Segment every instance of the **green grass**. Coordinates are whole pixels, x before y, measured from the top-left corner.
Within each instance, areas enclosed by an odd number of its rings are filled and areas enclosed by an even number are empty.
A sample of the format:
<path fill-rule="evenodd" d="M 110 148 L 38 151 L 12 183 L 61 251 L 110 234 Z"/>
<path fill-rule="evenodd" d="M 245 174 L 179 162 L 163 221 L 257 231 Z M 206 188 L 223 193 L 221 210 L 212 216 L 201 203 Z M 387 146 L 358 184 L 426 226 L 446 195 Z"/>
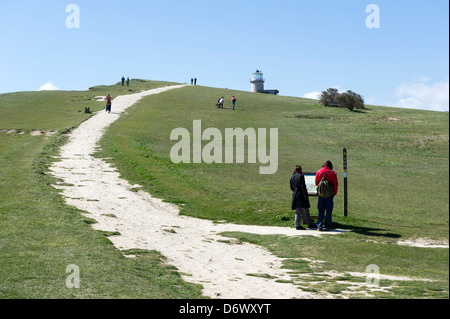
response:
<path fill-rule="evenodd" d="M 66 135 L 61 132 L 52 137 L 11 134 L 0 134 L 0 299 L 81 298 L 147 298 L 158 299 L 201 298 L 200 286 L 185 283 L 175 268 L 166 264 L 163 256 L 154 251 L 142 251 L 124 252 L 137 257 L 127 258 L 113 246 L 106 236 L 116 235 L 112 233 L 94 231 L 91 227 L 92 220 L 83 216 L 80 211 L 66 205 L 60 195 L 51 185 L 54 179 L 46 174 L 52 156 L 57 154 L 57 149 L 67 141 Z M 0 95 L 0 113 L 8 118 L 0 117 L 0 129 L 30 129 L 35 128 L 67 131 L 78 124 L 89 116 L 68 105 L 67 101 L 86 101 L 92 96 L 92 92 L 31 92 Z M 66 273 L 66 266 L 76 264 L 80 270 L 80 289 L 70 289 L 66 287 L 66 280 L 70 273 Z M 91 101 L 91 106 L 96 109 L 103 109 L 103 103 Z M 115 87 L 105 88 L 99 92 L 115 91 Z M 154 87 L 164 83 L 148 82 L 149 86 Z M 39 100 L 39 106 L 29 100 Z"/>
<path fill-rule="evenodd" d="M 22 130 L 29 131 L 33 129 L 46 130 L 60 130 L 69 129 L 73 126 L 90 116 L 84 113 L 85 107 L 90 107 L 92 111 L 97 111 L 104 108 L 106 102 L 97 102 L 95 96 L 105 96 L 109 93 L 114 98 L 118 95 L 130 94 L 163 86 L 175 84 L 171 82 L 143 81 L 145 80 L 132 79 L 129 87 L 117 84 L 110 86 L 96 86 L 91 88 L 87 91 L 71 91 L 73 92 L 62 91 L 20 92 L 3 94 L 0 95 L 0 129 L 9 130 Z"/>
<path fill-rule="evenodd" d="M 364 113 L 322 107 L 312 101 L 293 98 L 258 95 L 242 92 L 196 87 L 187 87 L 143 100 L 126 115 L 113 125 L 103 141 L 105 152 L 99 155 L 114 155 L 124 174 L 145 182 L 148 188 L 168 199 L 177 202 L 190 202 L 183 209 L 183 213 L 211 219 L 257 224 L 276 224 L 288 226 L 292 222 L 275 217 L 289 213 L 290 192 L 288 188 L 288 180 L 296 163 L 302 164 L 304 170 L 313 171 L 318 170 L 326 159 L 332 160 L 341 182 L 340 195 L 342 194 L 342 148 L 347 147 L 349 160 L 349 204 L 350 216 L 361 220 L 396 225 L 423 227 L 427 229 L 427 237 L 441 238 L 448 224 L 448 135 L 448 113 L 401 110 L 377 107 L 372 107 Z M 182 127 L 192 131 L 193 119 L 202 119 L 202 128 L 217 127 L 223 132 L 225 128 L 246 127 L 261 128 L 279 127 L 279 169 L 275 175 L 258 175 L 258 164 L 173 164 L 168 156 L 175 142 L 168 139 L 173 128 Z M 237 111 L 214 109 L 215 97 L 224 94 L 240 96 Z M 342 215 L 342 195 L 336 199 L 336 215 Z M 442 188 L 438 192 L 435 186 L 438 180 Z M 400 121 L 388 121 L 388 117 L 396 117 Z M 193 207 L 191 202 L 203 208 Z"/>
<path fill-rule="evenodd" d="M 292 227 L 294 215 L 290 208 L 289 178 L 296 164 L 302 165 L 305 171 L 316 171 L 327 158 L 334 163 L 341 185 L 340 191 L 335 200 L 334 225 L 351 231 L 337 236 L 292 238 L 234 233 L 224 234 L 234 240 L 258 244 L 287 259 L 283 266 L 305 277 L 294 281 L 304 291 L 327 291 L 337 296 L 359 279 L 342 277 L 343 282 L 321 275 L 321 271 L 364 272 L 369 263 L 378 265 L 382 274 L 428 278 L 435 282 L 381 282 L 381 286 L 396 285 L 393 289 L 374 295 L 379 298 L 448 298 L 448 249 L 411 248 L 394 244 L 400 239 L 423 238 L 448 241 L 449 177 L 448 113 L 431 112 L 370 106 L 365 111 L 357 112 L 320 106 L 314 100 L 265 95 L 195 86 L 175 90 L 143 99 L 113 124 L 101 142 L 103 149 L 96 156 L 110 157 L 125 179 L 144 186 L 151 194 L 180 205 L 182 214 L 219 221 L 225 220 L 236 223 Z M 94 96 L 127 94 L 174 83 L 132 80 L 130 88 L 119 85 L 95 87 L 85 92 L 27 92 L 0 94 L 0 298 L 201 298 L 199 286 L 185 283 L 174 269 L 164 263 L 164 257 L 155 252 L 136 250 L 124 252 L 137 257 L 131 260 L 116 250 L 106 237 L 116 233 L 94 231 L 90 225 L 93 221 L 67 205 L 51 185 L 53 179 L 46 174 L 51 158 L 65 142 L 67 133 L 91 115 L 84 113 L 84 106 L 96 111 L 104 109 L 104 102 L 96 102 Z M 192 132 L 192 120 L 201 119 L 203 128 L 214 127 L 224 132 L 224 128 L 279 128 L 279 168 L 275 175 L 259 175 L 259 164 L 173 164 L 168 155 L 175 142 L 168 139 L 172 130 L 181 126 Z M 342 181 L 342 150 L 348 148 L 349 172 L 349 217 L 343 217 Z M 81 289 L 67 289 L 65 268 L 70 264 L 79 265 L 81 273 Z M 31 129 L 60 131 L 52 137 L 28 135 Z M 219 96 L 226 96 L 225 110 L 217 110 L 214 106 Z M 233 94 L 238 98 L 237 110 L 232 111 L 229 100 Z M 317 199 L 311 197 L 312 214 L 317 215 Z M 23 130 L 25 134 L 5 134 L 2 130 Z M 309 264 L 300 258 L 325 261 L 319 264 Z"/>
<path fill-rule="evenodd" d="M 448 249 L 431 249 L 404 247 L 394 244 L 401 239 L 425 238 L 448 241 L 449 177 L 448 161 L 449 141 L 448 113 L 369 106 L 367 110 L 356 112 L 334 108 L 324 108 L 315 101 L 290 97 L 272 96 L 196 86 L 172 91 L 143 100 L 112 126 L 102 141 L 103 150 L 97 156 L 110 157 L 125 178 L 142 185 L 152 194 L 181 206 L 181 213 L 201 218 L 238 223 L 292 227 L 294 215 L 290 210 L 290 192 L 288 182 L 295 164 L 300 164 L 305 171 L 316 171 L 327 158 L 334 163 L 341 185 L 339 194 L 335 199 L 334 226 L 349 229 L 349 233 L 325 238 L 295 239 L 237 234 L 229 236 L 265 246 L 282 256 L 282 248 L 290 252 L 291 258 L 306 257 L 323 260 L 326 269 L 363 272 L 369 264 L 378 264 L 383 274 L 415 276 L 437 280 L 437 284 L 417 282 L 405 284 L 420 287 L 429 285 L 429 289 L 418 289 L 415 294 L 404 294 L 401 289 L 393 292 L 393 297 L 436 297 L 435 290 L 439 297 L 448 297 Z M 172 130 L 179 127 L 188 129 L 192 133 L 193 120 L 202 120 L 202 129 L 213 127 L 224 133 L 225 128 L 279 128 L 279 168 L 275 175 L 259 175 L 259 164 L 174 164 L 170 159 L 170 150 L 176 142 L 169 139 Z M 343 217 L 343 187 L 342 150 L 348 148 L 349 186 L 349 217 Z M 225 96 L 227 102 L 233 94 L 238 98 L 237 110 L 232 111 L 229 103 L 223 111 L 213 107 L 218 97 Z M 317 214 L 317 198 L 311 198 L 313 216 Z"/>

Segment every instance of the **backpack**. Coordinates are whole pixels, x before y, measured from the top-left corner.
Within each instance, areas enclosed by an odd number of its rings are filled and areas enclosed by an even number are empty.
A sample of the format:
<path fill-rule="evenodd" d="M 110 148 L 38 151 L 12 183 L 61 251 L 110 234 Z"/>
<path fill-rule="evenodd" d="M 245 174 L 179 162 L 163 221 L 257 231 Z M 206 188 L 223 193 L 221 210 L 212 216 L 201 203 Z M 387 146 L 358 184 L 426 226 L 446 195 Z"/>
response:
<path fill-rule="evenodd" d="M 334 193 L 334 188 L 332 184 L 326 179 L 326 175 L 331 171 L 326 172 L 328 173 L 323 174 L 322 178 L 317 188 L 317 192 L 319 196 L 323 198 L 327 198 L 333 195 Z"/>

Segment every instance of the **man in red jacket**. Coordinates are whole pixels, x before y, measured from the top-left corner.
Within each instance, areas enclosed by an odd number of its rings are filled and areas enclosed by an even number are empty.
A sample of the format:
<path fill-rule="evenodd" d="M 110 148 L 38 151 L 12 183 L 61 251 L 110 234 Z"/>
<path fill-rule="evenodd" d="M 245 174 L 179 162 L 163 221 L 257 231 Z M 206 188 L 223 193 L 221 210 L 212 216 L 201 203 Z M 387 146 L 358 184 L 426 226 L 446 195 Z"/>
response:
<path fill-rule="evenodd" d="M 331 227 L 332 217 L 332 213 L 334 204 L 333 200 L 338 191 L 338 181 L 336 173 L 333 170 L 333 164 L 328 160 L 323 164 L 322 169 L 316 172 L 315 183 L 317 187 L 324 176 L 333 187 L 334 191 L 334 194 L 326 198 L 319 196 L 318 201 L 318 215 L 317 228 L 320 232 L 324 230 L 323 226 L 324 216 L 326 210 L 325 223 L 325 230 L 329 231 Z"/>

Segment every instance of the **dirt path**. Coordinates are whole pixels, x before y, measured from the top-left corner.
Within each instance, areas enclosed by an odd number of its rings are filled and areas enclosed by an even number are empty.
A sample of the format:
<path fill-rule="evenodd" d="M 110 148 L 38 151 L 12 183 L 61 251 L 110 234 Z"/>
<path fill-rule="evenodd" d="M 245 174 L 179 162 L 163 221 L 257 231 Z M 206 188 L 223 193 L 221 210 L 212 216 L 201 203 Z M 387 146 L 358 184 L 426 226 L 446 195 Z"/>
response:
<path fill-rule="evenodd" d="M 142 191 L 136 192 L 131 190 L 140 185 L 130 185 L 127 181 L 123 180 L 112 166 L 100 159 L 92 157 L 105 130 L 109 125 L 119 118 L 121 113 L 144 96 L 160 93 L 183 86 L 171 86 L 130 95 L 120 96 L 113 100 L 112 113 L 100 112 L 82 124 L 71 133 L 69 142 L 61 148 L 59 159 L 50 169 L 53 175 L 64 181 L 55 187 L 60 189 L 68 204 L 87 212 L 88 216 L 99 222 L 92 227 L 99 230 L 119 232 L 121 235 L 108 237 L 118 249 L 125 250 L 134 248 L 158 251 L 167 257 L 169 263 L 177 267 L 185 281 L 202 284 L 204 295 L 216 298 L 244 299 L 251 298 L 321 298 L 326 296 L 300 290 L 293 283 L 279 282 L 292 280 L 286 269 L 282 269 L 282 260 L 261 247 L 232 240 L 219 235 L 223 231 L 235 231 L 260 234 L 280 234 L 288 236 L 310 235 L 315 236 L 337 235 L 339 231 L 320 233 L 312 230 L 299 232 L 292 228 L 278 227 L 247 226 L 228 224 L 215 224 L 209 221 L 182 216 L 179 216 L 177 207 L 163 202 Z"/>

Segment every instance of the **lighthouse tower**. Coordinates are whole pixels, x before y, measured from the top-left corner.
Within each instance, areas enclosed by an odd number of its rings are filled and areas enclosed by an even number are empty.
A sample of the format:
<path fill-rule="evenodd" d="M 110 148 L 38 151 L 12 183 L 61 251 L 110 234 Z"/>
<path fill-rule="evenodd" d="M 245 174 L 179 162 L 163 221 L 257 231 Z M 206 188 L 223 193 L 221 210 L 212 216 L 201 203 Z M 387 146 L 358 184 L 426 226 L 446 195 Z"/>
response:
<path fill-rule="evenodd" d="M 256 71 L 255 73 L 252 73 L 252 77 L 250 81 L 251 83 L 251 92 L 255 93 L 259 93 L 263 91 L 264 91 L 264 83 L 265 81 L 263 77 L 263 73 L 261 71 L 257 70 Z"/>

